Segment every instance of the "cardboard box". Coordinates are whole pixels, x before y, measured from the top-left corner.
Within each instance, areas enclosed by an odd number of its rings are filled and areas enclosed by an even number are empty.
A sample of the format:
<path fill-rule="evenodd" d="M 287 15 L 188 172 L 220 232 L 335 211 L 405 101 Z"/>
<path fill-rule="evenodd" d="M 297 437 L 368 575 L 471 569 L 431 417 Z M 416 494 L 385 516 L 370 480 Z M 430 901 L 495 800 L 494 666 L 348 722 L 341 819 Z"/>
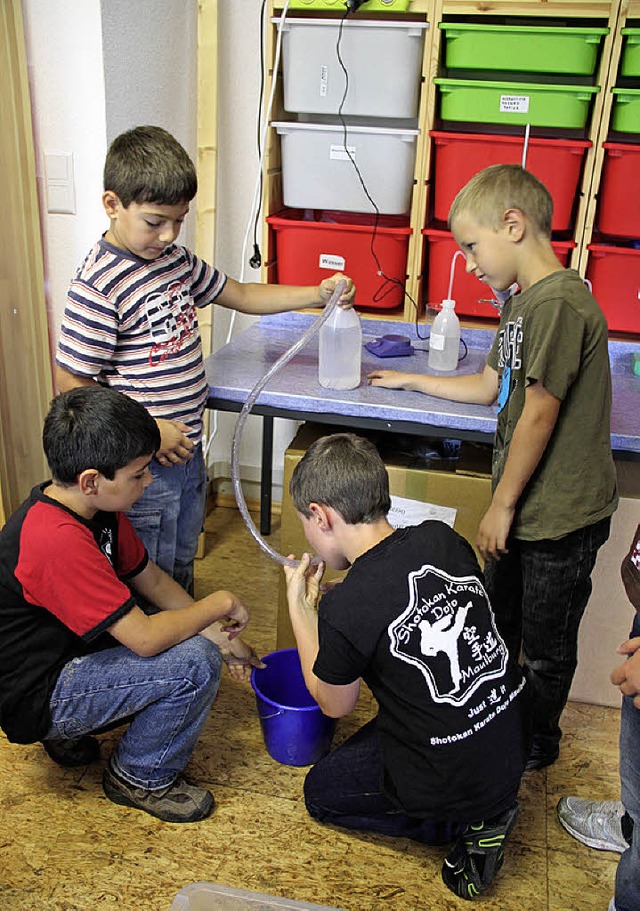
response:
<path fill-rule="evenodd" d="M 474 546 L 478 527 L 491 501 L 491 445 L 466 443 L 444 446 L 442 440 L 426 440 L 422 438 L 409 438 L 389 433 L 357 431 L 359 435 L 366 436 L 376 444 L 387 467 L 393 504 L 389 519 L 394 526 L 413 523 L 429 517 L 443 518 Z M 312 443 L 321 436 L 336 432 L 336 428 L 308 423 L 303 425 L 285 453 L 281 526 L 280 552 L 285 556 L 292 553 L 297 557 L 309 549 L 289 494 L 289 485 L 294 468 Z M 280 580 L 277 626 L 277 649 L 295 646 L 288 613 L 285 581 L 282 573 Z M 344 574 L 327 569 L 325 580 L 337 578 Z M 457 457 L 441 457 L 444 449 L 451 453 L 458 449 Z M 435 453 L 430 459 L 428 452 Z"/>

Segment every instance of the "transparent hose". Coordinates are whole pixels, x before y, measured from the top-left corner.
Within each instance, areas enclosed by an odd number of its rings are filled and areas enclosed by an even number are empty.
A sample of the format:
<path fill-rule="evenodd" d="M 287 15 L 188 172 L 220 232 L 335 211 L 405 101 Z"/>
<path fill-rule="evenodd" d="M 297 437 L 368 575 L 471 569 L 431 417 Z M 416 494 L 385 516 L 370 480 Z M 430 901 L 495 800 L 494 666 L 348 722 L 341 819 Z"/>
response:
<path fill-rule="evenodd" d="M 279 554 L 261 537 L 248 511 L 243 493 L 239 475 L 239 459 L 241 438 L 246 420 L 259 395 L 270 380 L 317 332 L 330 315 L 346 288 L 346 282 L 341 279 L 321 315 L 315 320 L 297 342 L 277 360 L 258 382 L 249 395 L 237 419 L 232 440 L 231 457 L 231 474 L 233 489 L 237 504 L 247 528 L 256 542 L 267 555 L 283 566 L 298 566 L 300 561 L 287 559 Z"/>

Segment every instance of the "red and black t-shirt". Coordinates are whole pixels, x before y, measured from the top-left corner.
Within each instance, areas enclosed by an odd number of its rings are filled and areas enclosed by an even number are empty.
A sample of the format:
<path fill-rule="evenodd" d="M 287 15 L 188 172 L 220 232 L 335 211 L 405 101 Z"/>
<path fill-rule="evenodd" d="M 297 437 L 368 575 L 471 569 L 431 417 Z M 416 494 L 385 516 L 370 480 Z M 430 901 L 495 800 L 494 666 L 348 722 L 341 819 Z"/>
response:
<path fill-rule="evenodd" d="M 62 667 L 72 658 L 115 645 L 106 631 L 135 604 L 126 581 L 143 570 L 149 560 L 146 551 L 124 514 L 100 512 L 91 520 L 86 520 L 46 495 L 47 483 L 34 487 L 29 497 L 11 517 L 0 533 L 0 725 L 10 741 L 27 743 L 43 739 L 50 725 L 49 700 Z"/>

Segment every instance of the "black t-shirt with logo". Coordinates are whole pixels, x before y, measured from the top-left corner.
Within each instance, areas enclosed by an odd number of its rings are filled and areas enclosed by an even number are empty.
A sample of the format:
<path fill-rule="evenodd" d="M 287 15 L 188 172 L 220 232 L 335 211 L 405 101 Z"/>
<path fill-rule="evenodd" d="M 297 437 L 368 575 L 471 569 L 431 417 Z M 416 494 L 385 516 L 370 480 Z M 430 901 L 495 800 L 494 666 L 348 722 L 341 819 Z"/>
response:
<path fill-rule="evenodd" d="M 319 651 L 313 671 L 328 684 L 346 685 L 361 677 L 371 690 L 379 705 L 377 729 L 383 753 L 385 791 L 408 815 L 473 822 L 496 815 L 514 803 L 526 759 L 527 746 L 523 732 L 524 679 L 516 662 L 508 659 L 507 650 L 498 633 L 475 554 L 469 544 L 443 522 L 431 521 L 398 530 L 355 561 L 344 581 L 323 596 L 319 608 Z"/>

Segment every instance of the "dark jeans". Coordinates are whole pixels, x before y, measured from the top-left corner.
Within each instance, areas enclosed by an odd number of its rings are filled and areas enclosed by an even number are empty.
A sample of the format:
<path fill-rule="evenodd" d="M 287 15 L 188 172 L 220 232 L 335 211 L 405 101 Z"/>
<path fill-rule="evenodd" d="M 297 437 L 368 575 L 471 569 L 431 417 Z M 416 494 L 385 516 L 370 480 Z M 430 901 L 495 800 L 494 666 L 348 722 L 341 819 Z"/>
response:
<path fill-rule="evenodd" d="M 640 711 L 633 703 L 633 697 L 625 696 L 622 704 L 620 738 L 620 759 L 621 799 L 627 813 L 633 822 L 632 826 L 623 827 L 623 833 L 631 845 L 621 856 L 616 873 L 615 890 L 615 903 L 616 911 L 636 911 L 640 906 Z M 631 637 L 640 636 L 640 617 L 635 616 Z"/>
<path fill-rule="evenodd" d="M 436 822 L 408 816 L 382 792 L 383 769 L 381 752 L 376 730 L 376 719 L 373 719 L 347 740 L 314 765 L 307 775 L 304 785 L 304 793 L 307 810 L 314 819 L 350 829 L 371 831 L 394 837 L 407 837 L 426 844 L 444 844 L 455 839 L 462 828 L 452 822 Z"/>
<path fill-rule="evenodd" d="M 579 625 L 592 589 L 591 575 L 598 550 L 610 535 L 610 517 L 569 534 L 558 540 L 524 541 L 510 538 L 508 542 L 509 553 L 497 561 L 488 561 L 485 567 L 486 586 L 498 628 L 510 653 L 517 658 L 522 647 L 525 674 L 531 696 L 533 736 L 540 749 L 552 752 L 556 749 L 561 736 L 559 720 L 566 703 L 577 664 L 577 645 Z"/>

